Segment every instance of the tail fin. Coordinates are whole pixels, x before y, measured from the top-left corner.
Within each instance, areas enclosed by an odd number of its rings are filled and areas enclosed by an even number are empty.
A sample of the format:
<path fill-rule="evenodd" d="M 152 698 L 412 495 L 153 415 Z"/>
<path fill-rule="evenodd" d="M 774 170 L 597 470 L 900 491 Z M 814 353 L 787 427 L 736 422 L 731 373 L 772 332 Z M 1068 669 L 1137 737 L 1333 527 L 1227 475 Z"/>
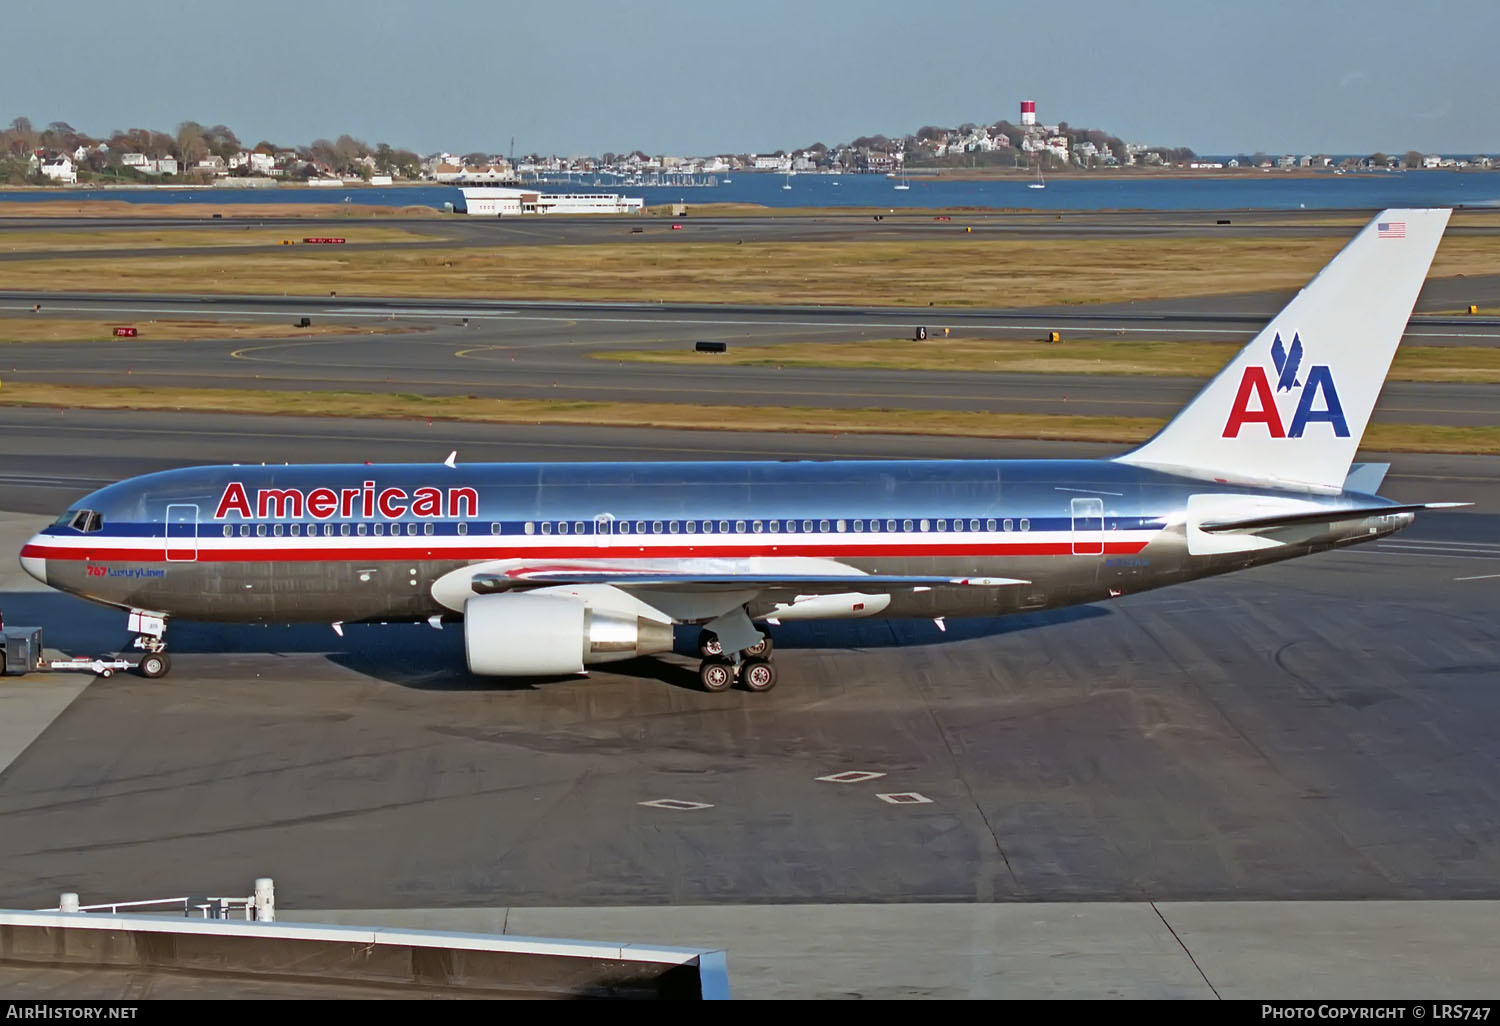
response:
<path fill-rule="evenodd" d="M 1335 489 L 1342 486 L 1451 213 L 1448 209 L 1391 209 L 1371 221 L 1159 434 L 1118 461 L 1190 474 Z"/>

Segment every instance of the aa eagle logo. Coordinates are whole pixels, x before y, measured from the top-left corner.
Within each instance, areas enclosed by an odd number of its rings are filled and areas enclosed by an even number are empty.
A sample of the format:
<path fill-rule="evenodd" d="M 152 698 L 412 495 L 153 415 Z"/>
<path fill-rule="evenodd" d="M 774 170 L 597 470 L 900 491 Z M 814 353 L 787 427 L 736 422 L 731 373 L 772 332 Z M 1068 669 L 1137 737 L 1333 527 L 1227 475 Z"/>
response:
<path fill-rule="evenodd" d="M 1289 352 L 1283 347 L 1281 337 L 1277 334 L 1271 350 L 1272 359 L 1279 375 L 1276 392 L 1289 391 L 1295 387 L 1300 387 L 1302 383 L 1295 378 L 1302 359 L 1303 350 L 1299 335 L 1295 335 Z"/>
<path fill-rule="evenodd" d="M 1281 335 L 1277 332 L 1270 350 L 1271 361 L 1277 376 L 1274 392 L 1266 367 L 1258 365 L 1249 366 L 1244 371 L 1222 434 L 1223 438 L 1238 438 L 1245 425 L 1262 424 L 1271 438 L 1302 438 L 1309 423 L 1330 423 L 1335 437 L 1348 438 L 1350 433 L 1330 368 L 1326 365 L 1311 365 L 1307 370 L 1305 382 L 1298 377 L 1304 357 L 1304 344 L 1296 332 L 1289 347 L 1284 344 Z M 1277 395 L 1300 393 L 1289 423 L 1285 420 L 1277 403 Z"/>

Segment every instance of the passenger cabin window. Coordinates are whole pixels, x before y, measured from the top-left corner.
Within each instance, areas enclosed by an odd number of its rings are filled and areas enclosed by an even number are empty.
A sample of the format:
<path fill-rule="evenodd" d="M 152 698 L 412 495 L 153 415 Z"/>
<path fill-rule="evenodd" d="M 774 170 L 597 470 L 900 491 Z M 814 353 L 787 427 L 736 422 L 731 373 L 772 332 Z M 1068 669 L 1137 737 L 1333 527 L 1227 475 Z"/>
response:
<path fill-rule="evenodd" d="M 384 525 L 378 522 L 373 525 L 373 533 L 377 536 L 382 536 L 384 532 Z"/>
<path fill-rule="evenodd" d="M 223 528 L 223 533 L 224 537 L 232 537 L 233 529 L 231 525 L 226 524 Z"/>
<path fill-rule="evenodd" d="M 501 524 L 498 522 L 492 522 L 490 525 L 490 533 L 493 535 L 497 535 L 501 534 Z"/>
<path fill-rule="evenodd" d="M 423 524 L 423 531 L 424 535 L 432 535 L 434 532 L 434 526 L 431 522 Z"/>
<path fill-rule="evenodd" d="M 278 537 L 283 536 L 283 525 L 279 523 L 273 526 L 273 534 Z"/>
<path fill-rule="evenodd" d="M 466 522 L 460 522 L 457 526 L 457 533 L 460 535 L 467 535 L 468 526 Z"/>
<path fill-rule="evenodd" d="M 1028 518 L 1022 518 L 1020 521 L 1020 530 L 1023 532 L 1028 532 L 1030 526 Z"/>

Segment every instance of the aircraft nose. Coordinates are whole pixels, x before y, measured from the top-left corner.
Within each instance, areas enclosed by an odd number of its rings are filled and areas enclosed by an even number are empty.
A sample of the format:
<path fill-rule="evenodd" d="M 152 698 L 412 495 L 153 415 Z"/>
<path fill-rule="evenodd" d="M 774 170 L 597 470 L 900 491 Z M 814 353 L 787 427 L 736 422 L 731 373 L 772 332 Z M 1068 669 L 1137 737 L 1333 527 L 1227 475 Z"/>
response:
<path fill-rule="evenodd" d="M 19 556 L 19 562 L 25 572 L 43 584 L 47 584 L 46 560 L 41 554 L 42 536 L 35 536 L 22 549 Z"/>

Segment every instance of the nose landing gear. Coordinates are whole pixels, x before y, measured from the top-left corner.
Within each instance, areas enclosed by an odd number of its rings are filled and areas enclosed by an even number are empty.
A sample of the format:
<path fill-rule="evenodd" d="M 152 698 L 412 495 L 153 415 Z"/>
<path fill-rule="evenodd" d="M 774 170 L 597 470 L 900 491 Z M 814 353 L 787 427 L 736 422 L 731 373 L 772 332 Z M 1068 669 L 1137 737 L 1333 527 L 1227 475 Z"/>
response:
<path fill-rule="evenodd" d="M 160 653 L 149 653 L 140 661 L 138 670 L 143 677 L 154 679 L 164 676 L 170 671 L 170 657 L 164 652 Z"/>
<path fill-rule="evenodd" d="M 132 647 L 145 651 L 146 655 L 141 658 L 137 668 L 141 675 L 149 679 L 156 679 L 164 676 L 170 671 L 171 661 L 166 652 L 164 637 L 166 625 L 165 617 L 140 610 L 132 610 L 129 616 L 128 629 L 137 634 Z"/>

